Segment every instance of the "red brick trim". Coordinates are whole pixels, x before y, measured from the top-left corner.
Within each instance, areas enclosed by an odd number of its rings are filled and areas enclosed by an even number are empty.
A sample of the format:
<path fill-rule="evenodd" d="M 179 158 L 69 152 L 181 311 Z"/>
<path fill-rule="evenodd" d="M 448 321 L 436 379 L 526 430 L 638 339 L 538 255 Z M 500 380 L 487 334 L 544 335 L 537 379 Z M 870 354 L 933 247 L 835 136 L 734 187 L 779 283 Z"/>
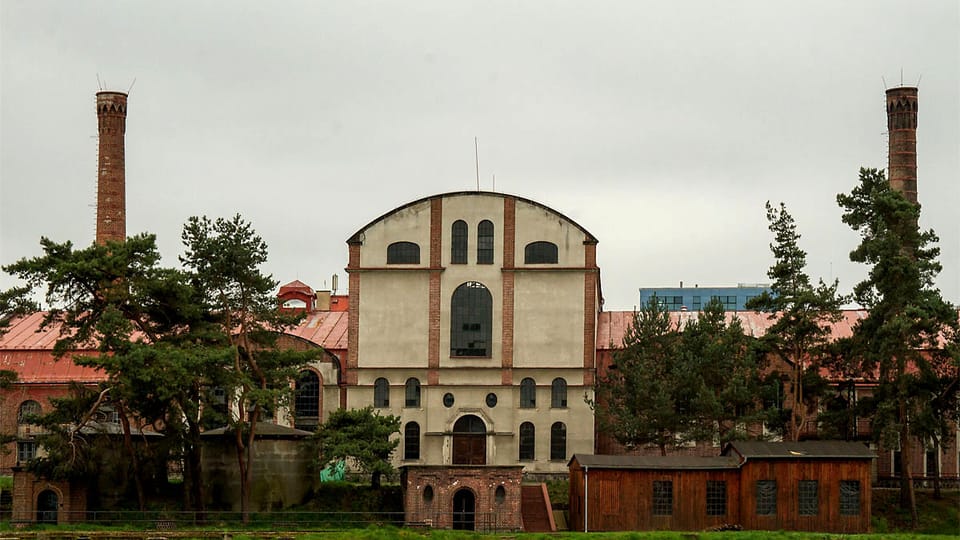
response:
<path fill-rule="evenodd" d="M 349 277 L 348 324 L 348 353 L 342 376 L 346 385 L 355 385 L 357 381 L 356 370 L 358 366 L 359 318 L 360 303 L 361 297 L 360 274 L 354 270 L 360 266 L 360 256 L 361 244 L 352 242 L 349 246 L 349 264 L 347 270 Z M 346 393 L 341 391 L 341 407 L 346 407 Z"/>
<path fill-rule="evenodd" d="M 501 353 L 502 363 L 501 367 L 502 385 L 512 385 L 514 326 L 514 299 L 515 275 L 511 272 L 503 272 L 502 277 L 502 334 L 501 339 L 502 349 Z M 513 268 L 515 264 L 516 222 L 516 200 L 509 196 L 504 198 L 503 245 L 503 269 Z"/>
<path fill-rule="evenodd" d="M 431 199 L 430 236 L 430 258 L 431 272 L 429 278 L 428 321 L 428 368 L 427 385 L 434 385 L 439 384 L 440 347 L 440 319 L 441 297 L 441 283 L 440 276 L 443 246 L 442 239 L 443 226 L 442 219 L 442 198 Z"/>
<path fill-rule="evenodd" d="M 597 284 L 599 270 L 596 265 L 596 244 L 585 244 L 585 266 L 589 268 L 584 275 L 584 335 L 583 346 L 584 386 L 590 386 L 594 385 L 596 344 Z"/>

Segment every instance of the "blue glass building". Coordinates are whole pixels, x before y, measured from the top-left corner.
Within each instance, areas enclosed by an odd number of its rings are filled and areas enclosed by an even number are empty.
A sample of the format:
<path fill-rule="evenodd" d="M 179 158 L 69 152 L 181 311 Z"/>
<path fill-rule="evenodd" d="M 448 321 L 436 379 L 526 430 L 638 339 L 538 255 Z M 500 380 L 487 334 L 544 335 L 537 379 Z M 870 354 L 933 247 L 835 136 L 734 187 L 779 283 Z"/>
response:
<path fill-rule="evenodd" d="M 683 287 L 671 288 L 667 287 L 653 288 L 640 288 L 639 306 L 646 306 L 652 297 L 656 297 L 662 306 L 669 311 L 701 311 L 712 298 L 718 298 L 723 305 L 726 311 L 746 311 L 745 305 L 748 300 L 761 294 L 765 291 L 770 292 L 770 284 L 753 284 L 741 283 L 734 287 Z"/>

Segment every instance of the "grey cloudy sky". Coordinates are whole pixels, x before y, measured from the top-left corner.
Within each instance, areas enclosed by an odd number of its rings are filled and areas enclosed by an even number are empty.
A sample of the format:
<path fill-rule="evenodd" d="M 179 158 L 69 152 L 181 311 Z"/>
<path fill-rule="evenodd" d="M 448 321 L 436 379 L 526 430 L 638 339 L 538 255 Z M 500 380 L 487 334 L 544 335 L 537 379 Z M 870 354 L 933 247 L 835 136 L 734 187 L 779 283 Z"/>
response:
<path fill-rule="evenodd" d="M 763 202 L 783 201 L 797 220 L 812 277 L 837 278 L 846 292 L 866 273 L 847 259 L 859 237 L 842 223 L 834 197 L 855 187 L 859 166 L 886 167 L 884 85 L 919 84 L 919 199 L 923 206 L 921 224 L 939 232 L 943 270 L 937 283 L 948 300 L 960 301 L 960 8 L 955 0 L 912 2 L 893 1 L 581 2 L 548 1 L 320 2 L 71 1 L 4 0 L 0 4 L 0 264 L 38 254 L 40 236 L 88 246 L 95 232 L 97 126 L 94 103 L 98 75 L 105 89 L 131 90 L 126 141 L 128 233 L 156 232 L 166 265 L 176 265 L 182 225 L 190 215 L 229 216 L 238 212 L 251 221 L 271 247 L 267 270 L 283 283 L 298 278 L 319 289 L 347 265 L 346 238 L 372 219 L 411 200 L 441 192 L 475 189 L 474 136 L 479 138 L 481 187 L 523 196 L 545 203 L 583 225 L 599 239 L 598 255 L 607 310 L 633 308 L 639 287 L 764 282 L 771 258 Z"/>

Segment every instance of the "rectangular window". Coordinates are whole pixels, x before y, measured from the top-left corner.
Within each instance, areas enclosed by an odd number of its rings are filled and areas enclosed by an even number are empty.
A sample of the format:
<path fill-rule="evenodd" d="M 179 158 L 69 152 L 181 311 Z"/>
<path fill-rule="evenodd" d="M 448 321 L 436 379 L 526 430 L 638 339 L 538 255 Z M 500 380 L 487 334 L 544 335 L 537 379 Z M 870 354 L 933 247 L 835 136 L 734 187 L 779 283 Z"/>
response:
<path fill-rule="evenodd" d="M 775 480 L 758 480 L 756 483 L 756 514 L 763 516 L 775 515 L 777 510 L 777 484 Z"/>
<path fill-rule="evenodd" d="M 652 515 L 667 516 L 672 515 L 673 496 L 672 481 L 653 481 L 653 506 Z"/>
<path fill-rule="evenodd" d="M 18 463 L 25 463 L 35 458 L 37 447 L 35 441 L 19 441 L 17 444 L 17 459 Z"/>
<path fill-rule="evenodd" d="M 925 475 L 931 478 L 939 476 L 938 457 L 938 453 L 936 449 L 927 449 L 925 457 Z"/>
<path fill-rule="evenodd" d="M 692 299 L 692 309 L 695 311 L 700 311 L 702 307 L 701 301 L 701 297 L 699 296 L 693 296 Z"/>
<path fill-rule="evenodd" d="M 798 486 L 799 514 L 802 516 L 816 516 L 818 513 L 818 481 L 814 480 L 800 480 Z"/>
<path fill-rule="evenodd" d="M 706 488 L 706 512 L 708 516 L 724 516 L 727 512 L 727 496 L 726 481 L 708 480 Z"/>
<path fill-rule="evenodd" d="M 860 514 L 860 481 L 840 481 L 840 514 L 843 516 L 856 516 Z"/>

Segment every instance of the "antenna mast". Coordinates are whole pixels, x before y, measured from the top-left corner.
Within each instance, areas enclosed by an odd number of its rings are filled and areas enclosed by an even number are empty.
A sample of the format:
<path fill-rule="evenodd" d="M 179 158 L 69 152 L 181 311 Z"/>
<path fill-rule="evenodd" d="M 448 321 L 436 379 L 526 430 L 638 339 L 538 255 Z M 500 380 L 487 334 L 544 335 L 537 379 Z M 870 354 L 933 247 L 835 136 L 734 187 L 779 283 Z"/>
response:
<path fill-rule="evenodd" d="M 475 135 L 475 157 L 476 177 L 477 191 L 480 191 L 479 170 L 478 146 L 478 139 Z"/>

